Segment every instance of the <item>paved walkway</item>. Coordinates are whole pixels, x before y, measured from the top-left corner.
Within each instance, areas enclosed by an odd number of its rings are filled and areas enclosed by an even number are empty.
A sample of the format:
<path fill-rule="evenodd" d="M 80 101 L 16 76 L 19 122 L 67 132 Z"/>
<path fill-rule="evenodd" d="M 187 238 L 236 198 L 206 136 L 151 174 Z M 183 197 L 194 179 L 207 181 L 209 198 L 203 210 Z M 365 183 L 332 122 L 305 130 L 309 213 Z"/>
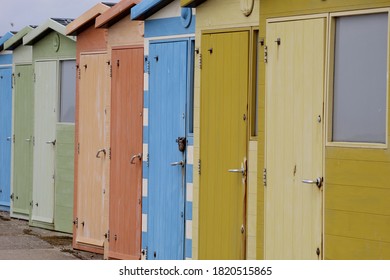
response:
<path fill-rule="evenodd" d="M 10 218 L 8 213 L 4 212 L 0 212 L 0 260 L 84 260 L 103 259 L 102 255 L 75 250 L 72 247 L 72 235 L 52 231 L 33 227 L 29 227 L 28 222 L 26 221 Z"/>

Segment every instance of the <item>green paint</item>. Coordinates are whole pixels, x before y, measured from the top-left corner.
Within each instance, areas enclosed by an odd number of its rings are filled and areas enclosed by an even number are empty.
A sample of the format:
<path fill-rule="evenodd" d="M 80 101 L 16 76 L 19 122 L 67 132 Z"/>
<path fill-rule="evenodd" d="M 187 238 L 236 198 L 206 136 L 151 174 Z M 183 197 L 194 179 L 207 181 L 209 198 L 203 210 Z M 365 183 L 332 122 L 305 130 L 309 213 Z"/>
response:
<path fill-rule="evenodd" d="M 33 45 L 33 61 L 48 59 L 53 60 L 71 58 L 75 59 L 76 53 L 76 42 L 54 31 L 53 31 L 47 35 Z M 56 51 L 57 47 L 57 43 L 56 38 L 59 38 L 59 46 L 58 51 Z"/>

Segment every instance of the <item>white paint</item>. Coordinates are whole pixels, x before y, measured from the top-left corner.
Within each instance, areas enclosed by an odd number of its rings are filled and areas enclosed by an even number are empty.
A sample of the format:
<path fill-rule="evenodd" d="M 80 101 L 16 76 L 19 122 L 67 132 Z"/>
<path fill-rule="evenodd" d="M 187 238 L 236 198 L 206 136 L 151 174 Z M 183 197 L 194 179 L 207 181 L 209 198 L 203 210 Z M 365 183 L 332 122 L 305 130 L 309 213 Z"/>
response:
<path fill-rule="evenodd" d="M 144 108 L 143 111 L 143 126 L 148 126 L 148 108 Z"/>
<path fill-rule="evenodd" d="M 148 91 L 149 89 L 149 75 L 148 73 L 144 73 L 144 91 Z"/>
<path fill-rule="evenodd" d="M 186 220 L 186 239 L 188 239 L 192 240 L 192 220 Z"/>
<path fill-rule="evenodd" d="M 142 157 L 145 162 L 147 161 L 148 149 L 148 144 L 143 144 L 143 157 Z"/>
<path fill-rule="evenodd" d="M 193 157 L 194 155 L 193 146 L 187 146 L 187 164 L 191 164 L 192 166 L 193 162 Z"/>
<path fill-rule="evenodd" d="M 142 232 L 147 232 L 147 214 L 142 214 Z"/>
<path fill-rule="evenodd" d="M 186 201 L 191 202 L 193 201 L 193 183 L 187 183 L 186 186 Z"/>
<path fill-rule="evenodd" d="M 148 179 L 142 179 L 142 195 L 143 197 L 147 197 L 148 195 Z"/>
<path fill-rule="evenodd" d="M 163 8 L 158 11 L 147 19 L 159 19 L 163 18 L 180 17 L 181 15 L 181 11 L 180 0 L 175 0 Z"/>

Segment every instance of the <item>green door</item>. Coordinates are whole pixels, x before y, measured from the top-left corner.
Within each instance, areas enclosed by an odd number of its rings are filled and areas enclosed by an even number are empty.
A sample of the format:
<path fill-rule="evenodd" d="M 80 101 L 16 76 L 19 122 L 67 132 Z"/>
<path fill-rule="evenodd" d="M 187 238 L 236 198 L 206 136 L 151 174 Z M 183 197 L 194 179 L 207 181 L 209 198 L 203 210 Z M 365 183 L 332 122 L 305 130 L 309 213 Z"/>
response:
<path fill-rule="evenodd" d="M 32 171 L 33 149 L 32 141 L 34 112 L 32 104 L 34 104 L 33 87 L 33 69 L 32 65 L 18 65 L 15 67 L 14 104 L 14 146 L 13 185 L 11 207 L 11 212 L 13 216 L 28 219 L 32 186 Z"/>
<path fill-rule="evenodd" d="M 239 32 L 208 34 L 202 35 L 202 54 L 203 62 L 201 76 L 200 157 L 201 162 L 200 179 L 199 225 L 199 259 L 245 259 L 245 192 L 246 188 L 247 112 L 249 34 L 246 30 Z"/>

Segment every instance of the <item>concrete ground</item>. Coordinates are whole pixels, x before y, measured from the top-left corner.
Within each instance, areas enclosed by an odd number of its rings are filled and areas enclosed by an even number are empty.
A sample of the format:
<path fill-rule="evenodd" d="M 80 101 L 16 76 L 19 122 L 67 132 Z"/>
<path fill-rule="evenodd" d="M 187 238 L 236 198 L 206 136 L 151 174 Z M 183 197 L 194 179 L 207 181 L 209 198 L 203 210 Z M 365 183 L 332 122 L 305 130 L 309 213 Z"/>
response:
<path fill-rule="evenodd" d="M 72 234 L 61 233 L 29 226 L 27 221 L 10 218 L 8 212 L 0 212 L 0 260 L 96 260 L 103 259 L 102 255 L 72 249 Z"/>

